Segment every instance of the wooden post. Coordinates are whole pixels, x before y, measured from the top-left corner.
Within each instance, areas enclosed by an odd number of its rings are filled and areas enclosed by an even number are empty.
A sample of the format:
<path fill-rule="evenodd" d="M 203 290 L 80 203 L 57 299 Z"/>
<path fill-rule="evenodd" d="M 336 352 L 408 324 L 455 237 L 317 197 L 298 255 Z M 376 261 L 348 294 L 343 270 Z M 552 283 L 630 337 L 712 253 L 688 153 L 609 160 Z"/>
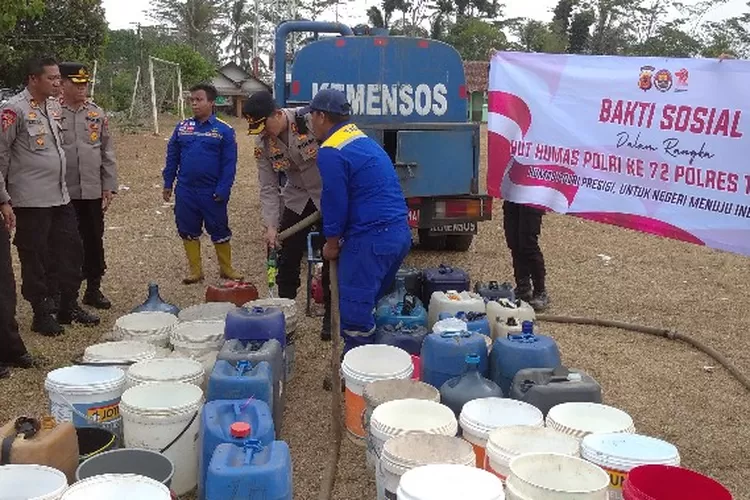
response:
<path fill-rule="evenodd" d="M 93 100 L 94 96 L 96 83 L 98 60 L 95 60 L 94 63 L 93 74 L 90 92 L 90 96 Z"/>
<path fill-rule="evenodd" d="M 157 135 L 159 134 L 158 118 L 157 99 L 156 101 L 155 84 L 154 75 L 153 58 L 149 56 L 149 75 L 151 91 L 152 112 L 153 116 L 154 124 L 154 134 Z"/>
<path fill-rule="evenodd" d="M 136 99 L 136 95 L 141 71 L 141 67 L 138 65 L 136 77 L 134 83 L 133 91 L 131 100 L 131 104 L 129 114 L 129 118 L 132 119 L 135 103 Z"/>
<path fill-rule="evenodd" d="M 185 114 L 183 92 L 183 87 L 181 75 L 181 66 L 177 65 L 177 71 L 178 93 L 178 100 L 180 111 L 180 116 L 181 120 L 185 120 Z"/>

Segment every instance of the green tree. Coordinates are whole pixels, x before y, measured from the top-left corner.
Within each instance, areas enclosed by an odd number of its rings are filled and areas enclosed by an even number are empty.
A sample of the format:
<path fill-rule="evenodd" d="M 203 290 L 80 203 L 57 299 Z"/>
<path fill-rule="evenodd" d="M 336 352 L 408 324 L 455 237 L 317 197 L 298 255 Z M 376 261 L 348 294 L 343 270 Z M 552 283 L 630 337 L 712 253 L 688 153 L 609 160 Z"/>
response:
<path fill-rule="evenodd" d="M 0 4 L 0 36 L 14 29 L 18 20 L 23 18 L 30 19 L 38 16 L 42 14 L 44 10 L 44 0 L 3 0 Z"/>
<path fill-rule="evenodd" d="M 186 88 L 194 84 L 212 79 L 216 72 L 215 66 L 198 52 L 191 47 L 185 44 L 172 44 L 156 48 L 151 51 L 150 55 L 169 61 L 179 63 L 181 71 L 183 87 Z"/>
<path fill-rule="evenodd" d="M 166 25 L 175 28 L 181 38 L 181 41 L 200 53 L 210 61 L 218 61 L 220 48 L 221 18 L 221 13 L 225 6 L 221 0 L 153 0 L 149 16 L 153 19 Z"/>
<path fill-rule="evenodd" d="M 464 61 L 478 61 L 486 60 L 491 49 L 503 50 L 507 45 L 507 39 L 504 33 L 496 27 L 489 23 L 475 18 L 469 18 L 465 19 L 461 19 L 450 28 L 443 40 L 447 43 L 451 44 L 461 55 Z"/>
<path fill-rule="evenodd" d="M 703 47 L 700 41 L 692 37 L 677 27 L 676 23 L 672 23 L 658 28 L 654 36 L 648 38 L 644 42 L 633 47 L 631 52 L 633 55 L 648 56 L 656 56 L 680 58 L 694 57 L 700 53 Z"/>

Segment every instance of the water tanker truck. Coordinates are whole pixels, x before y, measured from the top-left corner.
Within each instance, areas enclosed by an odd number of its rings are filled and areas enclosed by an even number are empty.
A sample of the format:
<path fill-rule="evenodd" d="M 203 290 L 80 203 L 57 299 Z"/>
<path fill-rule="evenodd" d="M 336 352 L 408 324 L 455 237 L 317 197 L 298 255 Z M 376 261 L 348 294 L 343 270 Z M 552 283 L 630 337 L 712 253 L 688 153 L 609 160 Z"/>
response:
<path fill-rule="evenodd" d="M 420 247 L 425 249 L 467 251 L 477 230 L 479 221 L 491 220 L 492 198 L 479 192 L 480 126 L 467 120 L 467 100 L 463 62 L 457 51 L 449 44 L 425 38 L 388 35 L 384 30 L 358 30 L 357 34 L 344 24 L 308 21 L 285 21 L 276 27 L 274 69 L 275 73 L 274 94 L 278 106 L 295 107 L 307 104 L 320 89 L 335 88 L 345 92 L 352 107 L 353 121 L 369 136 L 378 142 L 390 156 L 398 173 L 409 208 L 409 225 L 418 231 Z M 286 39 L 293 32 L 313 33 L 313 40 L 296 51 L 288 78 Z"/>

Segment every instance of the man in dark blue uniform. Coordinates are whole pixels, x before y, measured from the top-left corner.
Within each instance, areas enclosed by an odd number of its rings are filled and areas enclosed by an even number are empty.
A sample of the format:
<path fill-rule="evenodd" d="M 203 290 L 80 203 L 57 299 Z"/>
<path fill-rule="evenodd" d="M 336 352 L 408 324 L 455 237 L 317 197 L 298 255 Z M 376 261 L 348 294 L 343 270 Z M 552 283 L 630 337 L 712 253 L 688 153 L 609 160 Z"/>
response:
<path fill-rule="evenodd" d="M 204 225 L 214 244 L 220 267 L 220 276 L 226 279 L 241 280 L 242 276 L 232 268 L 230 242 L 232 234 L 228 222 L 228 204 L 236 173 L 237 145 L 235 132 L 231 126 L 215 116 L 213 109 L 217 91 L 212 85 L 199 84 L 191 88 L 191 105 L 195 116 L 178 123 L 168 143 L 166 165 L 163 172 L 164 184 L 163 197 L 166 202 L 170 200 L 175 179 L 177 183 L 175 194 L 175 215 L 178 234 L 182 238 L 190 269 L 189 275 L 182 282 L 186 284 L 196 283 L 203 280 L 200 239 Z"/>
<path fill-rule="evenodd" d="M 317 159 L 323 185 L 321 200 L 323 231 L 326 240 L 323 251 L 324 259 L 338 261 L 341 328 L 344 341 L 344 353 L 355 347 L 374 342 L 375 323 L 373 313 L 377 300 L 386 294 L 411 246 L 411 235 L 407 220 L 407 207 L 396 171 L 387 153 L 375 142 L 350 122 L 351 107 L 343 93 L 334 89 L 323 89 L 315 96 L 309 106 L 301 109 L 299 113 L 310 113 L 312 132 L 321 143 Z"/>

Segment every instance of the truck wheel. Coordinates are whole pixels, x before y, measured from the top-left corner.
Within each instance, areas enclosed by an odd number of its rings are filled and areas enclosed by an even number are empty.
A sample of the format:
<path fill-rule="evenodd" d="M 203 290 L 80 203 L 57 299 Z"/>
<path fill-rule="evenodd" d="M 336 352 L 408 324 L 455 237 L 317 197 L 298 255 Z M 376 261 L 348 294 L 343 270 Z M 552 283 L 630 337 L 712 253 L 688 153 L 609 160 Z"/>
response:
<path fill-rule="evenodd" d="M 464 252 L 468 251 L 470 247 L 473 240 L 474 235 L 469 234 L 467 235 L 448 235 L 446 238 L 446 250 L 456 251 L 460 252 Z"/>
<path fill-rule="evenodd" d="M 429 229 L 419 229 L 418 233 L 419 239 L 419 246 L 421 250 L 434 251 L 441 251 L 445 250 L 447 242 L 447 236 L 437 236 L 431 235 Z"/>

